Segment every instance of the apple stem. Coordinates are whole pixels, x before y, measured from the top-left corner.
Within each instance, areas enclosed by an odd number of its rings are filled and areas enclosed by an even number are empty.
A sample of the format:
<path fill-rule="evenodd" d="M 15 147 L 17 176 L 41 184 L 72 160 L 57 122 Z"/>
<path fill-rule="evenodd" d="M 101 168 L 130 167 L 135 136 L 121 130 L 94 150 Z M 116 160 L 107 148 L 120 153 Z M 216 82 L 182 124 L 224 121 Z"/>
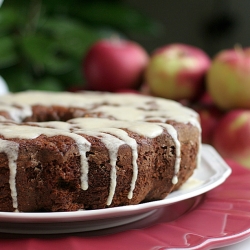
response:
<path fill-rule="evenodd" d="M 121 38 L 118 34 L 114 33 L 116 34 L 112 34 L 110 38 L 111 43 L 114 43 L 119 44 L 121 42 Z"/>
<path fill-rule="evenodd" d="M 234 48 L 235 50 L 236 51 L 241 55 L 243 56 L 244 55 L 242 46 L 239 44 L 235 44 Z"/>

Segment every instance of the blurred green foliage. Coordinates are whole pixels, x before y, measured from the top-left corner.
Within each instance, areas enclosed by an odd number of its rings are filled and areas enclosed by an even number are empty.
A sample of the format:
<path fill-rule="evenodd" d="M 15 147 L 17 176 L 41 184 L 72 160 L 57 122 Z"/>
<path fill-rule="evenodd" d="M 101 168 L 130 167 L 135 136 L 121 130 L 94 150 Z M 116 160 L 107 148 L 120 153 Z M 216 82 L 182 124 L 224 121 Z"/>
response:
<path fill-rule="evenodd" d="M 5 0 L 0 10 L 0 74 L 6 81 L 11 91 L 15 92 L 29 89 L 48 90 L 57 91 L 66 90 L 74 86 L 84 86 L 84 78 L 81 73 L 81 65 L 84 55 L 91 44 L 97 40 L 105 37 L 109 37 L 115 34 L 126 37 L 134 33 L 151 36 L 157 35 L 160 25 L 156 22 L 151 20 L 141 13 L 125 5 L 119 1 L 107 1 L 55 0 Z"/>

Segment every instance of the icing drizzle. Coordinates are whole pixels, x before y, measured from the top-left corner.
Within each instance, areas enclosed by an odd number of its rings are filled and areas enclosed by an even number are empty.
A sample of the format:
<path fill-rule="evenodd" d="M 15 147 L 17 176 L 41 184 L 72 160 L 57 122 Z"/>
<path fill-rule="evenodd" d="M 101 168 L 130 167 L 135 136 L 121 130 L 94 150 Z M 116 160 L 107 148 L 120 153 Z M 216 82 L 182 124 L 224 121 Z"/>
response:
<path fill-rule="evenodd" d="M 1 153 L 5 153 L 7 155 L 9 163 L 9 169 L 10 173 L 9 182 L 11 193 L 12 200 L 13 204 L 13 208 L 17 211 L 18 211 L 18 207 L 17 194 L 16 186 L 15 182 L 17 166 L 16 163 L 18 155 L 18 150 L 19 146 L 18 143 L 17 143 L 10 141 L 0 139 L 0 151 Z"/>
<path fill-rule="evenodd" d="M 68 123 L 57 121 L 33 123 L 32 129 L 27 125 L 17 126 L 12 123 L 7 123 L 5 118 L 1 116 L 1 129 L 0 133 L 6 139 L 16 138 L 27 139 L 32 139 L 36 138 L 42 134 L 47 136 L 64 135 L 73 139 L 77 144 L 81 158 L 81 187 L 84 191 L 88 189 L 88 174 L 89 168 L 86 153 L 91 149 L 91 144 L 83 135 L 87 135 L 99 138 L 109 151 L 110 164 L 111 166 L 109 194 L 107 200 L 107 205 L 111 204 L 115 193 L 116 183 L 116 166 L 118 150 L 121 145 L 125 144 L 129 145 L 132 151 L 132 156 L 133 174 L 128 198 L 132 200 L 138 174 L 138 167 L 137 163 L 138 153 L 136 140 L 130 137 L 125 130 L 133 132 L 149 138 L 154 138 L 162 134 L 165 128 L 174 141 L 176 158 L 174 175 L 172 181 L 175 185 L 178 181 L 178 175 L 181 159 L 181 150 L 176 129 L 172 126 L 165 123 L 169 120 L 173 120 L 184 123 L 190 123 L 200 129 L 197 113 L 190 109 L 184 107 L 178 103 L 170 100 L 130 94 L 116 94 L 92 92 L 77 93 L 57 93 L 29 91 L 6 95 L 1 97 L 0 106 L 0 111 L 6 111 L 15 122 L 20 123 L 27 117 L 32 115 L 32 106 L 37 104 L 47 106 L 53 106 L 78 107 L 86 109 L 90 114 L 101 114 L 101 123 L 99 118 L 77 118 L 69 120 Z M 4 140 L 0 140 L 0 152 L 5 152 L 9 160 L 10 175 L 9 180 L 14 209 L 18 209 L 17 198 L 17 194 L 15 185 L 16 171 L 16 162 L 18 155 L 18 144 L 12 141 Z"/>

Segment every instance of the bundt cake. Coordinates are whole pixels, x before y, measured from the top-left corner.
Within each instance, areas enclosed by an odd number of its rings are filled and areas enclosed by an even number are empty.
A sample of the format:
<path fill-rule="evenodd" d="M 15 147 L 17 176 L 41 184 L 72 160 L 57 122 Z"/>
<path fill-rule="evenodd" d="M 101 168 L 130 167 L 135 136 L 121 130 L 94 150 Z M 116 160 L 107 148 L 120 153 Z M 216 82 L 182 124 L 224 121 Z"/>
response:
<path fill-rule="evenodd" d="M 99 209 L 140 203 L 163 199 L 171 192 L 179 188 L 192 174 L 199 162 L 200 142 L 201 135 L 199 118 L 196 112 L 174 101 L 154 97 L 124 93 L 119 94 L 98 92 L 62 93 L 35 91 L 27 91 L 1 96 L 0 103 L 0 211 L 39 212 L 71 211 L 95 209 Z"/>

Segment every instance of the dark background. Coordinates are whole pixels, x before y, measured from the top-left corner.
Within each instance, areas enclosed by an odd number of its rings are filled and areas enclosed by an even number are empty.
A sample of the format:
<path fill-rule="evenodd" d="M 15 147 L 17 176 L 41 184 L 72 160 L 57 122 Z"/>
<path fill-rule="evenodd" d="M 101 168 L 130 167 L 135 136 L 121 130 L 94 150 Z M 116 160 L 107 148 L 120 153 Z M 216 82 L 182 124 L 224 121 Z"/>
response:
<path fill-rule="evenodd" d="M 152 1 L 138 0 L 124 0 L 124 1 L 153 19 L 160 21 L 163 25 L 164 30 L 162 34 L 156 39 L 149 37 L 135 36 L 135 39 L 145 46 L 150 51 L 157 47 L 168 43 L 181 42 L 197 46 L 203 49 L 212 56 L 220 50 L 233 47 L 236 43 L 242 46 L 250 46 L 250 1 L 246 0 L 207 0 L 191 0 L 187 1 L 183 0 L 156 0 Z"/>

